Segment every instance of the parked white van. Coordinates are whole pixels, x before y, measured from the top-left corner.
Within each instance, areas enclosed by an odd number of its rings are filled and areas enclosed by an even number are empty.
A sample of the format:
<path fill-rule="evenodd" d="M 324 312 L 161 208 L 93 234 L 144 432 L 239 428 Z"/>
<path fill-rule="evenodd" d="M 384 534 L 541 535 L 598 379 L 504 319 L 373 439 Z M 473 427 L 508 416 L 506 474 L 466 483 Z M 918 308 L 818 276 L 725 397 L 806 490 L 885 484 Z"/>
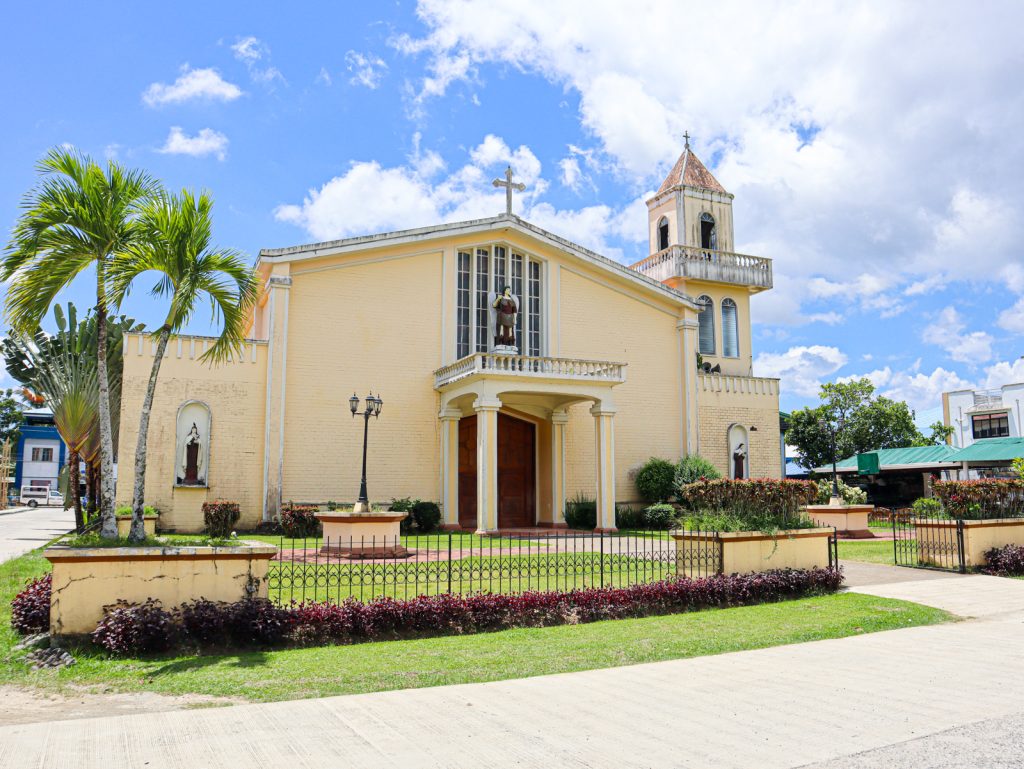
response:
<path fill-rule="evenodd" d="M 46 505 L 63 506 L 64 502 L 63 496 L 59 491 L 41 486 L 21 486 L 20 504 L 34 508 L 40 505 Z"/>

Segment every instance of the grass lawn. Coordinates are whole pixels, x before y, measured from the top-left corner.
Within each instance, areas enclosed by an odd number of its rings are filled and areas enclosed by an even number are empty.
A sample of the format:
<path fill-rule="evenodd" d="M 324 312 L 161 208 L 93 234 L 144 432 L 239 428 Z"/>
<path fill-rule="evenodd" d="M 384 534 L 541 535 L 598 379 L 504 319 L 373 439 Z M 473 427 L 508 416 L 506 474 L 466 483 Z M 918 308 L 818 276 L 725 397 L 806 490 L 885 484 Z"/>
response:
<path fill-rule="evenodd" d="M 47 563 L 36 553 L 0 565 L 0 683 L 35 687 L 48 691 L 94 688 L 106 691 L 149 691 L 170 694 L 194 693 L 266 701 L 505 679 L 714 654 L 936 623 L 952 619 L 946 612 L 910 603 L 858 594 L 847 593 L 781 603 L 639 619 L 427 639 L 290 650 L 139 659 L 114 659 L 90 649 L 74 649 L 78 664 L 62 671 L 30 671 L 11 648 L 18 638 L 9 627 L 9 601 L 27 577 L 44 573 Z"/>
<path fill-rule="evenodd" d="M 839 540 L 838 547 L 840 566 L 844 560 L 859 561 L 894 565 L 894 549 L 892 540 L 882 541 L 875 541 Z"/>

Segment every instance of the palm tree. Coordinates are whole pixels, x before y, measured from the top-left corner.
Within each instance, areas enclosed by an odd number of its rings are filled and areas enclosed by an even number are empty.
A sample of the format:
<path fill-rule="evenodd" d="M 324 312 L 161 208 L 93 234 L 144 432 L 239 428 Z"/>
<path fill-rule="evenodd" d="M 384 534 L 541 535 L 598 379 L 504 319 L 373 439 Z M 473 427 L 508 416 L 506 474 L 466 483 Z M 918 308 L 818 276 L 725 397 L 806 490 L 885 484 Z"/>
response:
<path fill-rule="evenodd" d="M 9 375 L 24 386 L 26 395 L 40 405 L 46 404 L 54 414 L 55 426 L 68 448 L 69 493 L 65 504 L 74 501 L 77 527 L 80 531 L 86 521 L 81 509 L 78 473 L 79 460 L 84 460 L 89 468 L 99 454 L 98 415 L 99 390 L 96 355 L 98 329 L 97 318 L 91 313 L 79 321 L 75 306 L 69 303 L 65 312 L 60 305 L 54 305 L 53 312 L 57 333 L 50 335 L 38 328 L 32 336 L 16 332 L 0 340 L 0 354 Z M 106 318 L 108 342 L 107 366 L 115 432 L 120 409 L 121 377 L 123 366 L 123 334 L 144 328 L 129 317 Z"/>
<path fill-rule="evenodd" d="M 144 236 L 112 263 L 112 301 L 122 302 L 136 277 L 150 270 L 161 274 L 151 293 L 169 298 L 170 306 L 165 321 L 156 331 L 157 346 L 141 411 L 134 466 L 133 517 L 129 539 L 137 542 L 145 538 L 143 518 L 148 430 L 151 410 L 160 368 L 170 336 L 185 327 L 204 298 L 210 303 L 214 317 L 222 322 L 222 331 L 216 342 L 200 359 L 212 363 L 222 362 L 240 350 L 251 312 L 258 296 L 259 282 L 241 252 L 212 246 L 212 197 L 204 191 L 197 196 L 184 189 L 179 195 L 165 194 L 154 198 L 143 207 L 139 223 Z"/>
<path fill-rule="evenodd" d="M 107 322 L 110 283 L 109 266 L 115 257 L 126 252 L 140 237 L 135 217 L 141 204 L 158 192 L 158 184 L 144 172 L 126 169 L 111 160 L 105 170 L 98 163 L 70 148 L 53 148 L 39 164 L 40 183 L 27 194 L 0 269 L 0 278 L 12 281 L 4 306 L 10 326 L 23 333 L 33 333 L 57 294 L 90 266 L 95 268 L 96 289 L 98 409 L 101 456 L 100 508 L 102 537 L 117 537 L 114 503 L 113 443 L 110 390 L 107 366 Z"/>

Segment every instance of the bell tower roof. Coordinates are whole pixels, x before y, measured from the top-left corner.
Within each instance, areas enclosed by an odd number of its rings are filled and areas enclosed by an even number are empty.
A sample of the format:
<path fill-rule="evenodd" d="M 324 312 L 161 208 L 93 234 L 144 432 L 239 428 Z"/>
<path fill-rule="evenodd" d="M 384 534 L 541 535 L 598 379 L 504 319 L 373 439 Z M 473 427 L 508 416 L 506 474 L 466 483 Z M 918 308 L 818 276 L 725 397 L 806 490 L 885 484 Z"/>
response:
<path fill-rule="evenodd" d="M 658 190 L 659 195 L 676 186 L 690 186 L 727 194 L 725 189 L 691 150 L 687 139 L 686 145 L 681 155 Z"/>

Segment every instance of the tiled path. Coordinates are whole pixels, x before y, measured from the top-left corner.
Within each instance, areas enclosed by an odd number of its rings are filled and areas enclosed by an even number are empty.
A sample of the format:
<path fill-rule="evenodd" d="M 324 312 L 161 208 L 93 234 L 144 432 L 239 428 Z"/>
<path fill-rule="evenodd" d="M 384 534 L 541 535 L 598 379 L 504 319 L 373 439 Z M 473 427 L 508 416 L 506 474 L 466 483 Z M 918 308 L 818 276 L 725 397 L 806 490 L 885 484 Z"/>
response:
<path fill-rule="evenodd" d="M 1024 581 L 978 576 L 944 578 L 912 570 L 884 571 L 895 567 L 860 570 L 858 591 L 924 602 L 976 619 L 954 623 L 724 655 L 510 681 L 214 709 L 12 726 L 0 729 L 0 767 L 63 767 L 117 769 L 124 767 L 211 769 L 218 767 L 403 767 L 712 767 L 773 768 L 841 761 L 843 766 L 858 766 L 856 755 L 929 737 L 977 723 L 1012 724 L 1024 708 Z M 917 762 L 914 767 L 946 765 Z"/>

